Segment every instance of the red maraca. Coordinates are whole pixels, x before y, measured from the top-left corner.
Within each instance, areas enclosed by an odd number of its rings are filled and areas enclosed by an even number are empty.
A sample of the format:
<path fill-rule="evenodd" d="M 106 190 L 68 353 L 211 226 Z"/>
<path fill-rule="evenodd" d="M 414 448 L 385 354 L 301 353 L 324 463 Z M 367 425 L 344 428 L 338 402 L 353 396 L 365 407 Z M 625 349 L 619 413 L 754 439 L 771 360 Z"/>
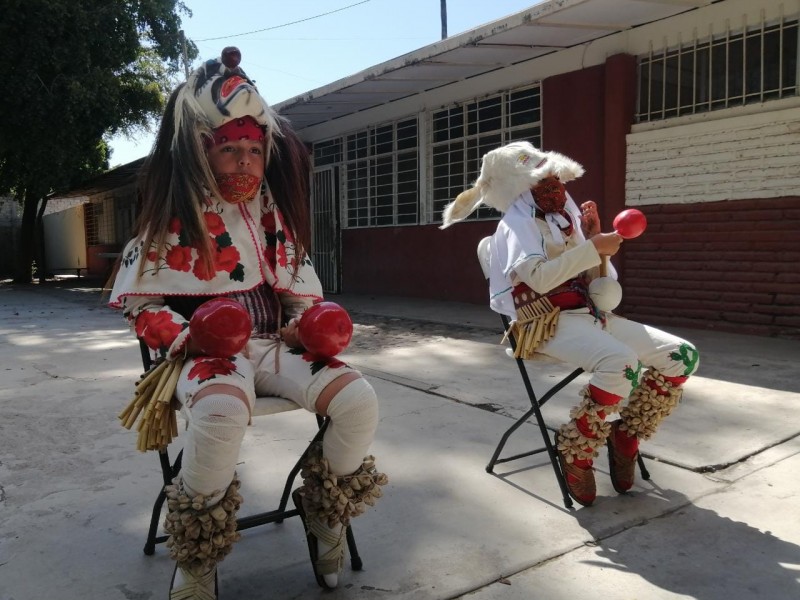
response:
<path fill-rule="evenodd" d="M 596 307 L 603 311 L 611 311 L 618 306 L 622 298 L 622 289 L 617 281 L 607 276 L 608 257 L 604 255 L 601 259 L 600 276 L 592 281 L 589 286 L 589 294 Z M 632 208 L 621 211 L 615 218 L 613 224 L 616 233 L 624 239 L 632 239 L 642 234 L 646 228 L 647 224 L 645 215 L 637 209 Z"/>
<path fill-rule="evenodd" d="M 190 337 L 203 355 L 227 358 L 240 352 L 248 342 L 252 331 L 252 320 L 246 309 L 238 302 L 225 298 L 215 298 L 205 302 L 196 309 L 189 322 Z"/>
<path fill-rule="evenodd" d="M 637 209 L 632 208 L 621 211 L 614 219 L 613 224 L 616 232 L 624 239 L 631 239 L 639 236 L 646 230 L 647 222 L 645 215 Z"/>
<path fill-rule="evenodd" d="M 312 306 L 302 314 L 298 324 L 298 336 L 303 347 L 310 353 L 321 358 L 329 358 L 337 355 L 347 347 L 351 339 L 353 330 L 353 324 L 346 310 L 334 302 L 324 301 Z"/>

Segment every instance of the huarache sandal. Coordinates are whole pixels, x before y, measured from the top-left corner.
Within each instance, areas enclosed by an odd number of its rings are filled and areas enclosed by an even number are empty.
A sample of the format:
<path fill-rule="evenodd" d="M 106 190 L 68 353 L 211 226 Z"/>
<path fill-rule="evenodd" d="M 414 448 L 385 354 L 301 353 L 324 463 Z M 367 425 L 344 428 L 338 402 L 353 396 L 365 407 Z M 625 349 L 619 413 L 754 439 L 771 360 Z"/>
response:
<path fill-rule="evenodd" d="M 619 493 L 625 493 L 629 491 L 633 485 L 635 478 L 635 472 L 638 456 L 638 450 L 631 457 L 622 452 L 617 436 L 628 436 L 625 432 L 619 430 L 619 426 L 622 422 L 618 420 L 612 423 L 611 432 L 607 439 L 607 443 L 609 460 L 609 470 L 613 488 Z"/>
<path fill-rule="evenodd" d="M 338 575 L 342 570 L 344 559 L 344 552 L 346 537 L 346 528 L 342 527 L 338 534 L 317 520 L 308 518 L 303 503 L 303 498 L 297 489 L 292 494 L 292 498 L 304 527 L 313 571 L 318 585 L 326 589 L 334 589 L 338 582 L 331 582 L 331 577 L 326 581 L 326 575 Z M 319 542 L 331 547 L 325 554 L 319 557 Z"/>
<path fill-rule="evenodd" d="M 558 444 L 558 431 L 554 436 L 556 451 L 561 469 L 570 495 L 575 501 L 584 506 L 590 506 L 596 498 L 596 487 L 593 468 L 581 468 L 572 463 L 568 463 L 562 453 L 557 450 Z"/>
<path fill-rule="evenodd" d="M 181 572 L 184 578 L 184 582 L 175 588 L 175 580 L 178 568 L 177 562 L 172 577 L 170 585 L 169 600 L 218 600 L 219 596 L 218 591 L 218 585 L 217 568 L 215 567 L 204 575 L 197 577 L 187 571 L 183 570 Z M 213 596 L 210 590 L 212 581 L 213 581 Z"/>

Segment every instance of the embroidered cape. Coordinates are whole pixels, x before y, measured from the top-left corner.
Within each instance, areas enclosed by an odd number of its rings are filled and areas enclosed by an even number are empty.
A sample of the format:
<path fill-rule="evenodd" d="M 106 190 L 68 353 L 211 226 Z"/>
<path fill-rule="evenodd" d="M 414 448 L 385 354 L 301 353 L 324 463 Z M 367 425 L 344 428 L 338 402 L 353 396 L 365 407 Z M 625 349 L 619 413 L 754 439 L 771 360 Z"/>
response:
<path fill-rule="evenodd" d="M 252 290 L 266 281 L 276 292 L 318 300 L 322 299 L 321 284 L 308 257 L 297 258 L 295 242 L 275 202 L 268 192 L 250 202 L 233 205 L 215 198 L 209 198 L 204 209 L 204 217 L 214 251 L 213 271 L 209 272 L 200 260 L 198 251 L 189 245 L 179 220 L 175 217 L 170 224 L 166 242 L 160 254 L 153 246 L 145 250 L 143 237 L 132 239 L 124 248 L 120 267 L 111 294 L 109 306 L 121 309 L 124 296 L 192 296 L 221 295 Z M 145 261 L 142 276 L 138 277 L 140 261 Z"/>

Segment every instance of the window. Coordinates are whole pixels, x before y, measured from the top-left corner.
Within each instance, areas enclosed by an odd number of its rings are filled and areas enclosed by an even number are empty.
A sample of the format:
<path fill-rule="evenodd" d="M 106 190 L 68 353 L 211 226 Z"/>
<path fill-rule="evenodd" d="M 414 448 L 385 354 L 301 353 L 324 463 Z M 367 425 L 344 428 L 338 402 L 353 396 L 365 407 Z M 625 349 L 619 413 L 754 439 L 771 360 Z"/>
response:
<path fill-rule="evenodd" d="M 732 107 L 797 95 L 798 20 L 769 25 L 763 24 L 735 32 L 729 31 L 722 37 L 694 41 L 676 48 L 661 50 L 639 58 L 639 82 L 638 123 Z"/>
<path fill-rule="evenodd" d="M 537 147 L 541 147 L 541 117 L 540 88 L 538 84 L 532 87 L 511 91 L 433 112 L 431 126 L 432 152 L 432 165 L 433 221 L 440 221 L 443 208 L 476 180 L 479 174 L 483 155 L 489 151 L 512 141 L 529 141 Z M 482 206 L 469 217 L 475 219 L 498 217 L 500 213 L 488 207 Z"/>
<path fill-rule="evenodd" d="M 414 224 L 418 223 L 419 189 L 418 146 L 417 122 L 416 118 L 379 126 L 345 136 L 343 164 L 346 188 L 345 199 L 345 226 L 349 228 Z M 318 146 L 320 156 L 334 156 L 329 146 L 336 145 L 331 142 L 315 143 L 315 158 Z M 327 163 L 321 163 L 315 159 L 315 165 L 339 162 L 331 158 Z"/>

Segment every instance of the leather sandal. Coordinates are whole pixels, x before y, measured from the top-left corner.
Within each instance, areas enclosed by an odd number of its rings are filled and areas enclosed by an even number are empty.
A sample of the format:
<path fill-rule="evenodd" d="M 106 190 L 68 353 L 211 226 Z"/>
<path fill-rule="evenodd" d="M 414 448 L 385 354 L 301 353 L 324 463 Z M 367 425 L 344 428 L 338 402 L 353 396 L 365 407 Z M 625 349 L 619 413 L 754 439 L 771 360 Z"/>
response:
<path fill-rule="evenodd" d="M 616 440 L 616 435 L 628 435 L 623 432 L 618 433 L 619 427 L 622 421 L 618 420 L 611 423 L 611 432 L 606 441 L 608 450 L 609 462 L 609 470 L 613 488 L 619 493 L 626 493 L 632 488 L 635 478 L 635 472 L 638 456 L 638 450 L 632 457 L 626 455 L 617 447 Z"/>
<path fill-rule="evenodd" d="M 170 585 L 169 600 L 218 600 L 219 596 L 218 591 L 218 580 L 216 567 L 204 575 L 197 577 L 186 571 L 181 571 L 186 579 L 179 587 L 175 588 L 175 579 L 178 568 L 177 562 L 172 577 Z M 210 592 L 209 588 L 213 578 L 214 590 L 213 596 Z"/>
<path fill-rule="evenodd" d="M 575 501 L 584 506 L 590 506 L 596 498 L 596 487 L 594 475 L 594 469 L 591 467 L 585 469 L 577 466 L 573 463 L 568 463 L 564 455 L 558 451 L 558 431 L 554 436 L 555 445 L 560 467 L 565 480 L 569 494 Z"/>
<path fill-rule="evenodd" d="M 341 533 L 337 534 L 316 519 L 309 519 L 303 505 L 303 499 L 298 490 L 293 491 L 292 498 L 304 527 L 313 571 L 318 585 L 325 589 L 335 589 L 335 587 L 328 584 L 323 575 L 337 574 L 341 572 L 344 561 L 344 554 L 346 539 L 346 527 L 342 527 Z M 318 555 L 318 541 L 333 547 L 322 556 Z"/>

